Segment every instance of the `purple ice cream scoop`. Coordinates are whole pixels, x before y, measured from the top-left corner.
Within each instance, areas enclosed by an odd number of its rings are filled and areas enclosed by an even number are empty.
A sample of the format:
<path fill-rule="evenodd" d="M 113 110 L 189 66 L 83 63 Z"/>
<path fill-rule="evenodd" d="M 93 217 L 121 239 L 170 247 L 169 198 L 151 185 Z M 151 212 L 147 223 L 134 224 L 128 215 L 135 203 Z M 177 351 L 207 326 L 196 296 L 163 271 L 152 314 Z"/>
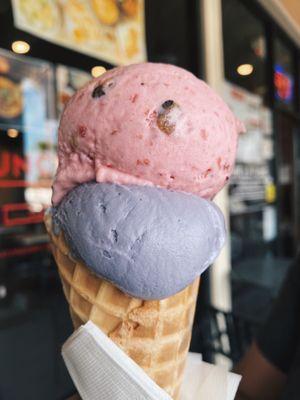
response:
<path fill-rule="evenodd" d="M 54 232 L 63 231 L 74 256 L 82 260 L 90 270 L 100 277 L 110 282 L 129 295 L 146 300 L 167 298 L 185 288 L 211 264 L 219 253 L 225 241 L 225 228 L 223 215 L 216 205 L 197 196 L 149 186 L 126 186 L 107 183 L 91 183 L 79 185 L 66 195 L 60 204 L 52 210 L 53 214 Z"/>

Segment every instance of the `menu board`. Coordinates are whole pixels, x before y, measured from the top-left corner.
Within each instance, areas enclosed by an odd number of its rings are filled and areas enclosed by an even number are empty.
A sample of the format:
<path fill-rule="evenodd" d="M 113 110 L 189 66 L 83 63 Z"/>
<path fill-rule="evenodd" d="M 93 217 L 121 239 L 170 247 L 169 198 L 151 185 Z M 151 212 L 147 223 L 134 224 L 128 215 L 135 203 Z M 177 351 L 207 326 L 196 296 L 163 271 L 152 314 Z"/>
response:
<path fill-rule="evenodd" d="M 12 0 L 13 7 L 14 21 L 16 27 L 49 41 L 108 62 L 115 65 L 146 61 L 145 25 L 144 20 L 144 0 Z"/>
<path fill-rule="evenodd" d="M 244 123 L 246 129 L 245 133 L 240 134 L 239 139 L 236 161 L 236 165 L 230 183 L 229 191 L 230 193 L 230 208 L 232 214 L 262 210 L 266 203 L 272 203 L 275 199 L 276 194 L 273 177 L 271 173 L 270 162 L 274 157 L 274 143 L 272 135 L 272 122 L 270 110 L 264 106 L 261 97 L 251 93 L 246 90 L 226 81 L 223 85 L 223 97 L 236 116 Z"/>

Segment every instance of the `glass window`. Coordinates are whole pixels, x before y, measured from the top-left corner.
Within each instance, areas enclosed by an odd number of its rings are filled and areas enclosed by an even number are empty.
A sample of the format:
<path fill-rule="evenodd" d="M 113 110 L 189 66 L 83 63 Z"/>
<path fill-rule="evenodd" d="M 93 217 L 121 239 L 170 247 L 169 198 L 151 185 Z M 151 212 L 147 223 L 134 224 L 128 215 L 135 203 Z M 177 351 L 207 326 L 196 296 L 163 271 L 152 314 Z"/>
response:
<path fill-rule="evenodd" d="M 282 107 L 290 110 L 294 110 L 295 96 L 295 88 L 294 65 L 293 52 L 280 38 L 276 38 L 274 44 L 274 76 L 275 98 L 276 102 Z"/>
<path fill-rule="evenodd" d="M 198 44 L 197 39 L 199 32 L 199 27 L 197 26 L 198 12 L 198 1 L 194 0 L 184 1 L 186 0 L 152 0 L 150 1 L 145 1 L 147 44 L 147 52 L 149 61 L 174 64 L 192 71 L 197 74 L 199 73 L 198 56 L 196 52 Z"/>
<path fill-rule="evenodd" d="M 267 91 L 266 75 L 265 71 L 266 63 L 266 49 L 265 28 L 263 22 L 254 15 L 238 0 L 223 0 L 223 28 L 224 50 L 225 75 L 226 79 L 233 83 L 265 98 Z"/>
<path fill-rule="evenodd" d="M 254 9 L 254 4 L 245 0 L 223 0 L 223 30 L 225 77 L 222 94 L 223 98 L 246 127 L 246 132 L 240 135 L 235 168 L 229 184 L 230 225 L 231 229 L 231 253 L 232 269 L 231 274 L 233 311 L 250 321 L 256 317 L 263 318 L 263 313 L 257 314 L 257 309 L 266 309 L 271 303 L 270 293 L 277 291 L 288 262 L 277 257 L 278 227 L 278 203 L 274 167 L 276 152 L 273 130 L 273 113 L 269 103 L 271 83 L 270 77 L 267 73 L 268 67 L 266 39 L 266 23 Z M 265 299 L 269 299 L 267 305 Z"/>

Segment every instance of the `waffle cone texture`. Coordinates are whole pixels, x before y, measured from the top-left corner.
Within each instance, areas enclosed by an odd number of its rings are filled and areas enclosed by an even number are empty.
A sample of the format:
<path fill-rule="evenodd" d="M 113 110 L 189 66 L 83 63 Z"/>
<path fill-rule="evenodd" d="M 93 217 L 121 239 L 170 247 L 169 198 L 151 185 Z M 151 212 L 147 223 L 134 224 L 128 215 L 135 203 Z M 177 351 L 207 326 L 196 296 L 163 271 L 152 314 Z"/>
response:
<path fill-rule="evenodd" d="M 56 236 L 52 231 L 51 214 L 46 214 L 45 219 L 46 227 L 51 239 L 53 252 L 62 282 L 64 293 L 69 304 L 71 316 L 75 330 L 90 319 L 106 334 L 131 358 L 161 387 L 165 390 L 175 399 L 179 399 L 180 388 L 182 381 L 186 358 L 190 343 L 192 326 L 194 315 L 199 283 L 199 278 L 181 292 L 163 300 L 146 301 L 128 296 L 110 283 L 96 276 L 80 261 L 72 258 L 62 232 Z"/>

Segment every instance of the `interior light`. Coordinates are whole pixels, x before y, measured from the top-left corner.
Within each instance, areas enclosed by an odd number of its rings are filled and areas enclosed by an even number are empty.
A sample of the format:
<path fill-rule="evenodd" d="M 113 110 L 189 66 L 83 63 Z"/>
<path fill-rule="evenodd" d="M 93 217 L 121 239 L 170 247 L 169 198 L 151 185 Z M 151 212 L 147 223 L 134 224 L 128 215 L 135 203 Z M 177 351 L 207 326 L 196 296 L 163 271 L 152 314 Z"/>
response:
<path fill-rule="evenodd" d="M 91 69 L 91 73 L 94 78 L 96 78 L 100 76 L 101 75 L 106 72 L 106 69 L 102 66 L 95 66 Z"/>
<path fill-rule="evenodd" d="M 27 42 L 23 41 L 14 41 L 11 46 L 12 49 L 15 53 L 20 54 L 25 54 L 30 50 L 30 46 Z"/>
<path fill-rule="evenodd" d="M 245 76 L 249 75 L 253 72 L 254 68 L 252 64 L 242 64 L 237 67 L 237 71 L 239 75 Z"/>
<path fill-rule="evenodd" d="M 6 297 L 7 293 L 7 289 L 4 285 L 0 285 L 0 299 L 2 299 Z"/>
<path fill-rule="evenodd" d="M 19 131 L 13 128 L 11 128 L 7 130 L 7 134 L 10 138 L 14 138 L 18 137 L 19 133 Z"/>

